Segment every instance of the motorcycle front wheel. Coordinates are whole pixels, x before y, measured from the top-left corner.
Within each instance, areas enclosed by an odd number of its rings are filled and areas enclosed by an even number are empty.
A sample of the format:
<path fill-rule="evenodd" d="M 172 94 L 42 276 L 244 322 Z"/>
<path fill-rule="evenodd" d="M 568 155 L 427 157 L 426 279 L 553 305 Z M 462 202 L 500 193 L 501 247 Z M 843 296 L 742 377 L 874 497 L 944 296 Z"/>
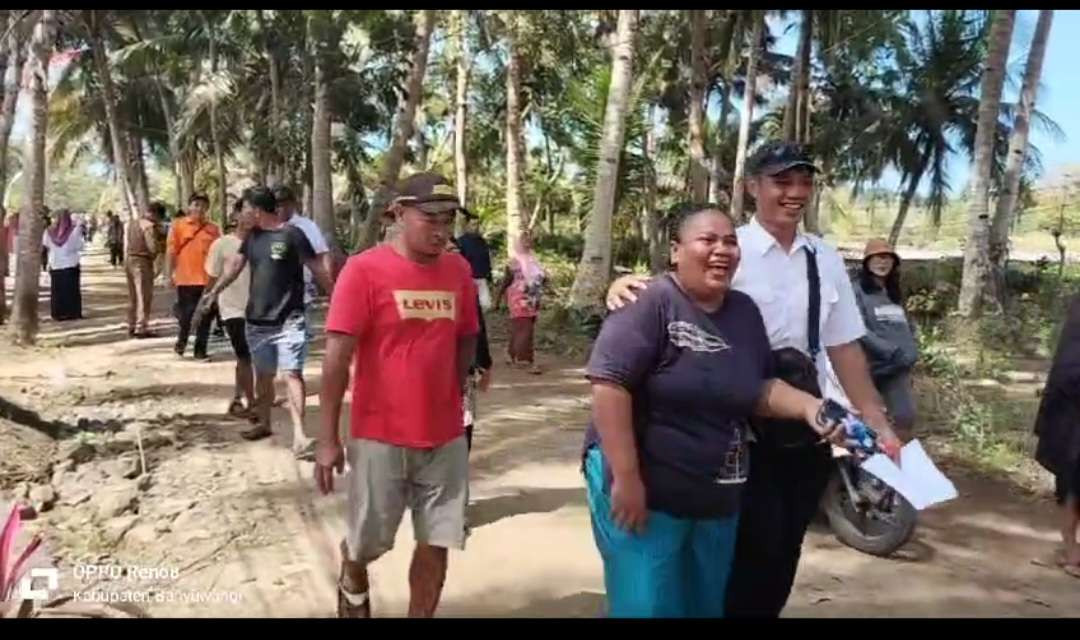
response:
<path fill-rule="evenodd" d="M 913 535 L 917 521 L 917 512 L 911 504 L 898 493 L 886 487 L 872 475 L 850 465 L 846 470 L 858 497 L 858 504 L 853 502 L 845 485 L 841 469 L 837 468 L 832 475 L 822 500 L 822 505 L 834 535 L 845 545 L 871 555 L 886 557 L 905 545 Z"/>

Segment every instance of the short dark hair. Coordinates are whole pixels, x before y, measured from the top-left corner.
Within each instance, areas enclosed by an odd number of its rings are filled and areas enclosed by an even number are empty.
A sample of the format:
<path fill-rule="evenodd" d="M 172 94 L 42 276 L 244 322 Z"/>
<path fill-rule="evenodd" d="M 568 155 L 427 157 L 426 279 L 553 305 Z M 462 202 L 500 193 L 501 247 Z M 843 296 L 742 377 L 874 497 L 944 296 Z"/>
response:
<path fill-rule="evenodd" d="M 296 197 L 292 189 L 288 186 L 284 184 L 279 184 L 273 188 L 273 195 L 278 203 L 290 201 L 291 202 L 296 202 Z"/>
<path fill-rule="evenodd" d="M 269 188 L 260 185 L 247 188 L 242 194 L 241 199 L 254 207 L 270 213 L 276 212 L 277 201 L 272 192 Z"/>
<path fill-rule="evenodd" d="M 707 211 L 712 211 L 728 219 L 732 226 L 736 226 L 734 219 L 721 205 L 710 203 L 683 203 L 674 207 L 667 216 L 667 224 L 668 238 L 672 240 L 681 240 L 681 231 L 688 221 L 700 213 Z"/>
<path fill-rule="evenodd" d="M 197 201 L 201 201 L 205 203 L 209 208 L 210 201 L 207 195 L 202 193 L 194 193 L 189 197 L 188 204 L 190 205 Z"/>
<path fill-rule="evenodd" d="M 164 219 L 166 216 L 166 208 L 165 204 L 160 201 L 154 201 L 149 204 L 148 209 L 156 218 L 160 219 Z"/>

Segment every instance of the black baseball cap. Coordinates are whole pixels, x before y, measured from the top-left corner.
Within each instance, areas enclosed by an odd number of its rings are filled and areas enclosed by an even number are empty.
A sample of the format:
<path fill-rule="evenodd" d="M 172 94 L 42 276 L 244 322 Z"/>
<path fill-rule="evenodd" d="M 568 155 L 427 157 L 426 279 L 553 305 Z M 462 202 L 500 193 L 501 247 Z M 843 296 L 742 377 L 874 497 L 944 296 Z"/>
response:
<path fill-rule="evenodd" d="M 747 175 L 764 175 L 773 176 L 796 167 L 804 167 L 816 173 L 820 171 L 814 163 L 808 151 L 801 145 L 795 143 L 783 141 L 771 141 L 760 147 L 747 161 Z"/>
<path fill-rule="evenodd" d="M 447 179 L 436 173 L 425 172 L 413 175 L 399 182 L 394 189 L 390 204 L 397 203 L 417 208 L 427 213 L 439 213 L 460 210 L 461 206 L 455 189 Z"/>

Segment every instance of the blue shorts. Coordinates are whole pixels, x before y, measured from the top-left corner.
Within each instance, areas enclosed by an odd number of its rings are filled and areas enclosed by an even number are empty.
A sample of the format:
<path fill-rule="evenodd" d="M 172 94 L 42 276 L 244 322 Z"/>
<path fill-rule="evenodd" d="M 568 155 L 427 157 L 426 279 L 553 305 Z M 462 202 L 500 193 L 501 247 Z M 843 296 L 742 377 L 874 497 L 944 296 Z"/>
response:
<path fill-rule="evenodd" d="M 601 554 L 610 616 L 622 618 L 665 617 L 723 617 L 726 588 L 734 555 L 738 515 L 715 519 L 681 519 L 656 511 L 649 511 L 645 532 L 641 534 L 630 533 L 618 527 L 610 517 L 610 499 L 604 488 L 603 455 L 599 447 L 592 447 L 586 454 L 585 466 L 588 500 L 595 542 Z"/>
<path fill-rule="evenodd" d="M 309 339 L 305 312 L 295 312 L 288 317 L 283 324 L 269 326 L 246 323 L 246 336 L 255 372 L 264 375 L 272 375 L 280 371 L 302 372 L 306 358 Z"/>

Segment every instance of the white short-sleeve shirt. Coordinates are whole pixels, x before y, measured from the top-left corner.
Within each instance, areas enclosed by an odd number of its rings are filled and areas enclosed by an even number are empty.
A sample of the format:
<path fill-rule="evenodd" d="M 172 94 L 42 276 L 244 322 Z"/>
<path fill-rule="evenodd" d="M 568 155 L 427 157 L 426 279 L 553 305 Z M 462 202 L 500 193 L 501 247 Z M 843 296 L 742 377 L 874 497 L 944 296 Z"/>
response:
<path fill-rule="evenodd" d="M 76 226 L 71 232 L 63 245 L 55 245 L 47 229 L 43 234 L 43 244 L 48 250 L 48 269 L 53 270 L 58 270 L 76 267 L 80 265 L 80 255 L 84 246 L 84 239 L 80 229 Z"/>
<path fill-rule="evenodd" d="M 314 221 L 294 211 L 292 216 L 288 219 L 288 224 L 296 227 L 304 233 L 317 256 L 324 254 L 329 251 L 329 247 L 320 229 Z M 316 290 L 313 280 L 313 275 L 306 265 L 303 270 L 305 286 L 305 304 L 309 304 L 314 298 L 316 294 Z"/>
<path fill-rule="evenodd" d="M 772 349 L 791 347 L 809 355 L 808 336 L 808 280 L 804 247 L 810 246 L 816 253 L 821 291 L 820 336 L 822 351 L 818 358 L 819 381 L 824 395 L 850 405 L 824 352 L 825 348 L 853 342 L 865 335 L 865 326 L 856 302 L 851 282 L 839 253 L 820 238 L 809 234 L 798 233 L 789 252 L 785 252 L 775 238 L 759 224 L 755 216 L 749 223 L 738 228 L 737 235 L 741 251 L 741 260 L 732 283 L 733 288 L 748 294 L 760 308 Z"/>

